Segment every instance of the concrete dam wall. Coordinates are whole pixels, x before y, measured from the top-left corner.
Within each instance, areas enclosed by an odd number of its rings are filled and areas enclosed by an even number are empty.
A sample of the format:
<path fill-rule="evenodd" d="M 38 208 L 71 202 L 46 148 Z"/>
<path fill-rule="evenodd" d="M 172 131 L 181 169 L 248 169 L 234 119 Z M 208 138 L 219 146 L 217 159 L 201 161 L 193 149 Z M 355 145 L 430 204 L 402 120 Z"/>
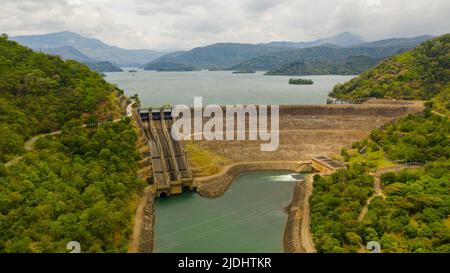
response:
<path fill-rule="evenodd" d="M 201 148 L 212 152 L 227 159 L 230 164 L 246 162 L 277 161 L 281 162 L 307 160 L 314 156 L 320 155 L 331 156 L 340 152 L 342 148 L 350 146 L 353 142 L 358 141 L 368 136 L 373 129 L 378 128 L 409 114 L 422 112 L 424 106 L 420 103 L 408 103 L 404 102 L 375 104 L 373 103 L 353 105 L 314 105 L 280 106 L 279 113 L 279 146 L 277 150 L 272 152 L 264 152 L 260 150 L 260 143 L 268 143 L 260 140 L 254 141 L 245 140 L 241 141 L 216 140 L 212 141 L 201 140 L 192 142 Z M 248 118 L 247 116 L 246 134 L 248 137 Z M 203 118 L 203 124 L 207 121 L 211 118 Z M 195 174 L 195 166 L 192 170 Z M 226 123 L 224 118 L 224 129 Z M 189 161 L 189 154 L 187 155 Z"/>

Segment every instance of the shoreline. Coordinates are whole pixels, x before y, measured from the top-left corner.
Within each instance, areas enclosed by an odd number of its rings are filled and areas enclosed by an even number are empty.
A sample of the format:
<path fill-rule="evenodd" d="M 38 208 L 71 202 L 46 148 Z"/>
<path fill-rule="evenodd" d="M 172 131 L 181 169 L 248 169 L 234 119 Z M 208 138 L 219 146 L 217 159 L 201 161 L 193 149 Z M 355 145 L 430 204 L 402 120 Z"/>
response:
<path fill-rule="evenodd" d="M 316 251 L 310 229 L 310 223 L 311 219 L 309 203 L 309 199 L 312 194 L 313 188 L 313 174 L 307 174 L 303 180 L 297 181 L 292 201 L 288 208 L 288 217 L 285 228 L 283 240 L 285 253 L 315 253 Z"/>
<path fill-rule="evenodd" d="M 304 172 L 309 172 L 310 170 L 309 161 L 256 161 L 254 162 L 241 162 L 226 166 L 220 173 L 211 176 L 203 177 L 194 177 L 194 185 L 197 189 L 198 194 L 203 197 L 210 198 L 217 198 L 223 196 L 228 189 L 240 174 L 247 172 L 262 171 L 281 171 Z"/>

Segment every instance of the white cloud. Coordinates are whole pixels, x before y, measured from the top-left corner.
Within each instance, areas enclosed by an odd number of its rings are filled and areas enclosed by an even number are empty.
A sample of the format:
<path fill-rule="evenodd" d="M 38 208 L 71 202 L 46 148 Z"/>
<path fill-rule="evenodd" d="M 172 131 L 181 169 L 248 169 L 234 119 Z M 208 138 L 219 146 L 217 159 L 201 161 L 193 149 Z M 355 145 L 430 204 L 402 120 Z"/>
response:
<path fill-rule="evenodd" d="M 450 19 L 450 1 L 446 0 L 338 0 L 194 0 L 143 0 L 125 1 L 103 0 L 0 0 L 1 11 L 0 16 L 0 31 L 13 35 L 36 34 L 66 30 L 77 32 L 84 35 L 98 38 L 108 43 L 129 48 L 188 48 L 218 42 L 265 42 L 273 40 L 287 40 L 300 41 L 311 40 L 347 31 L 354 32 L 368 39 L 375 39 L 396 36 L 411 36 L 423 34 L 441 34 L 449 31 Z"/>

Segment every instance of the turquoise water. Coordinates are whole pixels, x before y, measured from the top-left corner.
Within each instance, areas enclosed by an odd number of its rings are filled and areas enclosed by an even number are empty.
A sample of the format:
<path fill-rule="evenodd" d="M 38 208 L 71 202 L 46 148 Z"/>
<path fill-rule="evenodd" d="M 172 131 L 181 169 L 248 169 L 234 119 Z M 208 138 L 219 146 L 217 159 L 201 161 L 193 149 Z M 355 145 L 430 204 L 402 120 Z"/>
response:
<path fill-rule="evenodd" d="M 296 180 L 302 179 L 303 175 L 286 172 L 254 172 L 241 174 L 223 196 L 215 199 L 204 198 L 194 193 L 188 193 L 178 196 L 162 199 L 156 199 L 155 204 L 156 217 L 155 230 L 155 252 L 255 252 L 259 253 L 276 252 L 283 252 L 283 237 L 287 216 L 283 208 L 289 205 L 292 198 Z"/>
<path fill-rule="evenodd" d="M 216 199 L 203 198 L 196 194 L 189 193 L 164 199 L 158 199 L 155 203 L 156 220 L 155 227 L 155 252 L 283 252 L 283 237 L 287 216 L 283 209 L 290 203 L 295 185 L 296 176 L 286 172 L 257 172 L 243 174 L 234 182 L 224 196 Z M 251 74 L 233 74 L 229 71 L 161 72 L 139 70 L 137 73 L 122 72 L 106 73 L 106 80 L 117 85 L 124 90 L 126 95 L 138 94 L 144 106 L 160 106 L 166 104 L 183 104 L 192 106 L 195 95 L 203 98 L 203 104 L 326 104 L 327 95 L 334 85 L 350 80 L 353 76 L 307 76 L 314 81 L 314 85 L 288 85 L 288 76 L 263 76 L 262 72 Z"/>
<path fill-rule="evenodd" d="M 264 76 L 262 71 L 254 74 L 234 74 L 230 71 L 205 71 L 183 72 L 161 72 L 140 70 L 138 73 L 120 72 L 104 73 L 107 75 L 106 80 L 125 90 L 126 95 L 138 94 L 144 106 L 161 106 L 165 104 L 175 105 L 180 104 L 192 106 L 194 96 L 199 96 L 203 98 L 203 104 L 268 104 L 325 104 L 328 94 L 336 84 L 350 80 L 354 76 L 306 76 L 300 78 L 309 78 L 314 81 L 314 85 L 288 85 L 289 76 Z"/>

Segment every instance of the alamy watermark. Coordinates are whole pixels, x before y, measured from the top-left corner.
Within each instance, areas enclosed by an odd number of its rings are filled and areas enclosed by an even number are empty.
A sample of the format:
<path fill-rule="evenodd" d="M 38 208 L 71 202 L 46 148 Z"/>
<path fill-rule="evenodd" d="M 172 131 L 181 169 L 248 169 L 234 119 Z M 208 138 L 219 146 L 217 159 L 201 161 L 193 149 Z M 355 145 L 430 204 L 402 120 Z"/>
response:
<path fill-rule="evenodd" d="M 208 141 L 219 140 L 231 141 L 235 140 L 264 141 L 260 146 L 261 151 L 269 152 L 277 150 L 279 145 L 279 105 L 228 105 L 224 107 L 217 105 L 208 105 L 203 108 L 202 97 L 195 97 L 194 102 L 193 117 L 190 107 L 183 105 L 178 105 L 173 108 L 172 115 L 176 118 L 176 122 L 172 126 L 171 134 L 174 140 L 204 140 Z M 270 111 L 270 125 L 269 122 L 269 109 Z M 205 118 L 209 119 L 203 124 Z"/>

